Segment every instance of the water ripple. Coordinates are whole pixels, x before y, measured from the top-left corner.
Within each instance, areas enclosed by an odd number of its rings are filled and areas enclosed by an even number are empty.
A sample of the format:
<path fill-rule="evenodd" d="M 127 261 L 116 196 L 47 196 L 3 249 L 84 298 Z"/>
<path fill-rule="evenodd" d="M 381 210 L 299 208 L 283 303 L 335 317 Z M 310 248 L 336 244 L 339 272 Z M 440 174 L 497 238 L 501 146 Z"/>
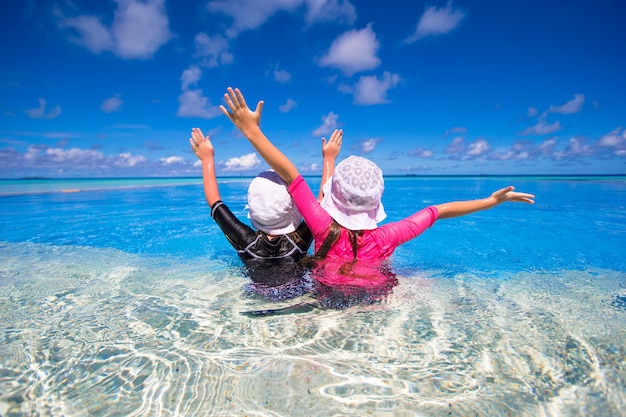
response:
<path fill-rule="evenodd" d="M 2 319 L 0 339 L 0 416 L 81 416 L 233 416 L 422 415 L 621 416 L 626 408 L 626 337 L 623 332 L 626 312 L 612 301 L 623 292 L 626 276 L 608 271 L 561 271 L 550 275 L 530 273 L 496 277 L 459 274 L 453 277 L 433 279 L 430 273 L 402 277 L 394 292 L 377 303 L 339 311 L 317 308 L 303 313 L 251 318 L 240 314 L 249 310 L 284 307 L 311 299 L 270 302 L 245 296 L 246 278 L 230 266 L 214 262 L 215 271 L 207 272 L 194 265 L 160 260 L 155 268 L 142 257 L 115 251 L 73 247 L 61 248 L 22 244 L 5 247 L 0 253 L 0 312 Z"/>

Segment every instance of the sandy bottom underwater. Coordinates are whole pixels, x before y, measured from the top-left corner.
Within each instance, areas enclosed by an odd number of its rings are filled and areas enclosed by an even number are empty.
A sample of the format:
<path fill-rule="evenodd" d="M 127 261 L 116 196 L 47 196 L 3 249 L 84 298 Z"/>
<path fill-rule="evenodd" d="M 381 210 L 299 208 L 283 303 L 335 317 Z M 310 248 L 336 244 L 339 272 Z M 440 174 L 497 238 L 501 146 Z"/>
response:
<path fill-rule="evenodd" d="M 239 269 L 214 260 L 208 265 L 197 261 L 142 257 L 115 250 L 65 246 L 59 247 L 22 243 L 0 243 L 0 415 L 5 416 L 364 416 L 626 416 L 626 275 L 615 271 L 547 271 L 483 277 L 470 273 L 443 278 L 434 271 L 423 271 L 413 276 L 400 276 L 393 293 L 378 303 L 336 310 L 314 308 L 301 313 L 256 318 L 243 315 L 244 311 L 282 307 L 313 299 L 309 296 L 276 304 L 244 292 L 247 281 Z"/>

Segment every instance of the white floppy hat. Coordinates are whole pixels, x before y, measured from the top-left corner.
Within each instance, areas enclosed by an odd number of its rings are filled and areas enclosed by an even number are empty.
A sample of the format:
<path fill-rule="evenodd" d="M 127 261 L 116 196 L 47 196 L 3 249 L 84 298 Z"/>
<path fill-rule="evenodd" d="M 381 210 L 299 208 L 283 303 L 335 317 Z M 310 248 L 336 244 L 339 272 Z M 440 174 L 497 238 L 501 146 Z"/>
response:
<path fill-rule="evenodd" d="M 386 216 L 381 200 L 384 189 L 384 183 L 381 169 L 373 162 L 365 158 L 354 156 L 350 156 L 336 166 L 333 176 L 328 180 L 323 189 L 324 195 L 321 205 L 337 223 L 348 229 L 355 230 L 371 230 L 376 228 L 378 223 L 383 220 Z"/>
<path fill-rule="evenodd" d="M 301 216 L 296 207 L 288 191 L 285 183 L 276 172 L 272 170 L 268 170 L 260 173 L 257 177 L 253 179 L 248 188 L 248 217 L 254 227 L 269 235 L 277 235 L 289 233 L 295 231 L 301 221 Z"/>

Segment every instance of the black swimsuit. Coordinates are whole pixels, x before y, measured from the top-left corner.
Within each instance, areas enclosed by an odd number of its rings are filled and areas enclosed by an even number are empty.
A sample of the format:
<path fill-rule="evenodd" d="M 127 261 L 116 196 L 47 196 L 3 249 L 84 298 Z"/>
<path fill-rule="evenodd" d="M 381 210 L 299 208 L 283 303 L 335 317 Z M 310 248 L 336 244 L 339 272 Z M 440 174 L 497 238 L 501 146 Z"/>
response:
<path fill-rule="evenodd" d="M 307 268 L 300 265 L 300 261 L 304 258 L 313 240 L 311 233 L 304 220 L 294 232 L 277 236 L 270 240 L 265 233 L 253 229 L 239 220 L 220 199 L 211 208 L 211 215 L 247 267 L 250 277 L 254 282 L 272 287 L 282 285 L 295 279 L 302 279 L 307 272 Z"/>

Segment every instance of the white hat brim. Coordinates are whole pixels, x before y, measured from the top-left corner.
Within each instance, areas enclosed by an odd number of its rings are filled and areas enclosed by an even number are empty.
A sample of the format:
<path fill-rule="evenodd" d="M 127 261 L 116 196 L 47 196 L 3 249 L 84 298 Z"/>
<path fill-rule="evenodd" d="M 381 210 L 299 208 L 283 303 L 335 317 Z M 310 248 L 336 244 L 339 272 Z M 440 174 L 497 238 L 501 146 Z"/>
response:
<path fill-rule="evenodd" d="M 382 202 L 379 202 L 377 209 L 360 211 L 354 210 L 347 210 L 338 206 L 332 197 L 332 176 L 326 183 L 323 188 L 324 196 L 321 205 L 336 222 L 347 229 L 354 230 L 372 230 L 378 228 L 377 224 L 386 218 L 386 214 Z"/>

